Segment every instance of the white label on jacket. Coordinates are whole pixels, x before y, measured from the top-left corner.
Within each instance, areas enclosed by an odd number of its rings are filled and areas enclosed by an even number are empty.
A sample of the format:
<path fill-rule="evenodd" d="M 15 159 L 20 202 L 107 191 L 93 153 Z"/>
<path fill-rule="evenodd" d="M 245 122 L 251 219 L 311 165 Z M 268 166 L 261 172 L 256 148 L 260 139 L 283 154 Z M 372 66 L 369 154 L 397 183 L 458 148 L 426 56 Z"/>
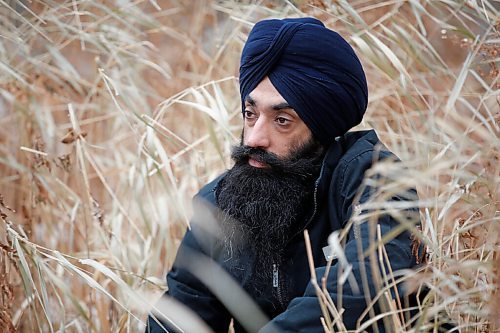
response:
<path fill-rule="evenodd" d="M 279 284 L 279 273 L 278 268 L 276 264 L 273 264 L 273 286 L 274 288 L 278 288 Z"/>
<path fill-rule="evenodd" d="M 329 245 L 322 248 L 323 252 L 324 255 L 326 260 L 328 261 L 332 260 L 336 258 L 336 256 L 334 252 L 334 248 L 331 246 Z"/>

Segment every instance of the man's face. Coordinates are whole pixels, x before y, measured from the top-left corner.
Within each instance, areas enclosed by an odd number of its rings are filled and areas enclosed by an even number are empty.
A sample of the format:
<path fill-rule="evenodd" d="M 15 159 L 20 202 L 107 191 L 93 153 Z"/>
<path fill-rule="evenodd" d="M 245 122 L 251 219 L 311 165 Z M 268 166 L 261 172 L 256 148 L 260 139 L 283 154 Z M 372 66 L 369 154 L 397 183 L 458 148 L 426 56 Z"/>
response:
<path fill-rule="evenodd" d="M 290 154 L 295 148 L 303 145 L 312 138 L 312 133 L 306 125 L 276 89 L 267 76 L 257 86 L 247 97 L 245 101 L 244 121 L 243 144 L 252 148 L 258 148 L 275 154 L 281 158 L 288 158 Z M 259 168 L 266 168 L 266 164 L 250 157 L 248 162 L 251 166 Z"/>

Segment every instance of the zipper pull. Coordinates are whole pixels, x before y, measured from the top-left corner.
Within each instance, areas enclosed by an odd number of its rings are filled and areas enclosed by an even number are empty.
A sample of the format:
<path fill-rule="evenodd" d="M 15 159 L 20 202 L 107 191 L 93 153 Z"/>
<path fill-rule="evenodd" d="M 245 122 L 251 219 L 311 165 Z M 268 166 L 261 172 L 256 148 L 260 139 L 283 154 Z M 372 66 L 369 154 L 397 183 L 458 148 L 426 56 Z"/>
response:
<path fill-rule="evenodd" d="M 273 286 L 274 288 L 278 288 L 279 286 L 279 272 L 277 264 L 273 264 Z"/>

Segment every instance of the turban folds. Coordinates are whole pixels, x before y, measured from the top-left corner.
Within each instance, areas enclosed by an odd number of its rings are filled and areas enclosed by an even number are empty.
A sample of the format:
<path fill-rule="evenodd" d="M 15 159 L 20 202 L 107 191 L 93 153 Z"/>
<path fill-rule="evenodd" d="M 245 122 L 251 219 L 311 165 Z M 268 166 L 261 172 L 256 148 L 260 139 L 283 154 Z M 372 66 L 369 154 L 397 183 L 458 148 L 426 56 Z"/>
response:
<path fill-rule="evenodd" d="M 316 139 L 327 145 L 334 141 L 335 137 L 342 135 L 354 126 L 360 123 L 367 106 L 368 92 L 366 80 L 362 65 L 351 47 L 339 34 L 326 28 L 319 20 L 311 18 L 278 19 L 259 21 L 252 29 L 242 52 L 240 67 L 240 90 L 242 105 L 250 92 L 267 76 L 277 90 L 305 123 L 311 131 Z"/>

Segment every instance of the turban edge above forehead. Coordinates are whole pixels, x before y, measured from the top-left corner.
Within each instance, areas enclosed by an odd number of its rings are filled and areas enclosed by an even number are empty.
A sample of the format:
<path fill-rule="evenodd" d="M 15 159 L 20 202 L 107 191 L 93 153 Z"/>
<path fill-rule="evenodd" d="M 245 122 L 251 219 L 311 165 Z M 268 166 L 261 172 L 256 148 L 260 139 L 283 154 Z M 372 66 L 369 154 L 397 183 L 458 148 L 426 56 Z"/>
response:
<path fill-rule="evenodd" d="M 313 18 L 275 19 L 260 21 L 252 29 L 242 52 L 240 67 L 240 91 L 243 109 L 245 98 L 267 76 L 281 95 L 294 109 L 312 132 L 315 138 L 328 145 L 338 136 L 342 135 L 354 126 L 360 123 L 367 106 L 368 92 L 366 80 L 362 65 L 351 47 L 339 34 L 325 27 L 319 20 Z"/>

